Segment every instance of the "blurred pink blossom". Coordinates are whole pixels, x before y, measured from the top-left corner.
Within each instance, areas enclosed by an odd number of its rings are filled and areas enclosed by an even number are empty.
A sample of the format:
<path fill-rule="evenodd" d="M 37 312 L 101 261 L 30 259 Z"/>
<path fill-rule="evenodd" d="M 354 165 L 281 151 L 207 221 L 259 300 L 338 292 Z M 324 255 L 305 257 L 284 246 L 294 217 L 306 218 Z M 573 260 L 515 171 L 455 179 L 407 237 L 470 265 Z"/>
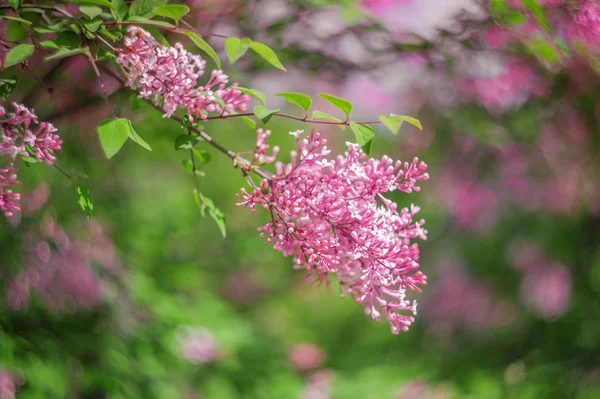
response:
<path fill-rule="evenodd" d="M 298 370 L 305 370 L 314 369 L 322 366 L 326 359 L 326 354 L 321 348 L 313 344 L 307 343 L 301 343 L 292 348 L 288 353 L 288 358 L 291 364 Z"/>
<path fill-rule="evenodd" d="M 330 399 L 330 389 L 332 381 L 334 376 L 332 370 L 321 370 L 310 374 L 307 378 L 307 384 L 305 389 L 301 395 L 301 399 Z"/>
<path fill-rule="evenodd" d="M 215 360 L 218 352 L 217 343 L 212 333 L 207 328 L 184 327 L 177 338 L 182 352 L 183 357 L 192 363 L 199 364 L 209 363 Z"/>
<path fill-rule="evenodd" d="M 562 265 L 554 264 L 533 272 L 527 273 L 522 282 L 521 289 L 521 296 L 524 302 L 540 315 L 543 319 L 555 319 L 560 317 L 567 311 L 572 291 L 572 280 L 570 271 Z"/>
<path fill-rule="evenodd" d="M 0 369 L 0 399 L 11 399 L 15 398 L 16 389 L 16 385 L 14 379 L 4 370 Z"/>

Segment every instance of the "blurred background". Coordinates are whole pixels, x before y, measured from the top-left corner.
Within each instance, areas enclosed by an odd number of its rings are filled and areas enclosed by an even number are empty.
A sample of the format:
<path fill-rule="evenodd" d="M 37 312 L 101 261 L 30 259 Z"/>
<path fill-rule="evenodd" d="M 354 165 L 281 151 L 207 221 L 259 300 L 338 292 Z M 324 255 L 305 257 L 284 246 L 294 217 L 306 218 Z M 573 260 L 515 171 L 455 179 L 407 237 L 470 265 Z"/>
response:
<path fill-rule="evenodd" d="M 354 103 L 354 120 L 377 120 L 379 115 L 393 113 L 419 117 L 425 130 L 403 125 L 397 137 L 378 127 L 372 154 L 406 160 L 417 156 L 429 164 L 431 178 L 417 195 L 395 193 L 391 197 L 401 205 L 418 204 L 430 235 L 421 245 L 421 268 L 430 279 L 419 299 L 419 315 L 409 332 L 392 336 L 386 322 L 375 323 L 349 298 L 341 298 L 335 283 L 330 291 L 305 281 L 305 273 L 292 269 L 292 262 L 263 243 L 255 228 L 267 222 L 268 214 L 235 207 L 235 194 L 247 183 L 228 158 L 202 145 L 213 156 L 200 179 L 201 190 L 226 214 L 227 238 L 223 238 L 215 222 L 200 215 L 192 193 L 193 179 L 181 163 L 189 155 L 172 147 L 182 128 L 147 106 L 131 107 L 130 94 L 109 77 L 104 78 L 117 114 L 130 118 L 154 151 L 148 152 L 129 142 L 110 162 L 103 156 L 94 126 L 108 116 L 97 83 L 83 56 L 45 64 L 38 53 L 28 65 L 55 88 L 50 95 L 33 79 L 24 77 L 11 99 L 35 108 L 41 119 L 55 123 L 65 144 L 58 158 L 66 171 L 85 181 L 94 201 L 94 217 L 89 222 L 78 205 L 73 184 L 52 167 L 21 165 L 23 212 L 0 223 L 0 398 L 180 398 L 184 399 L 287 398 L 315 399 L 600 398 L 600 245 L 599 122 L 600 10 L 594 1 L 362 0 L 358 1 L 294 0 L 192 0 L 188 21 L 201 30 L 262 41 L 274 48 L 289 72 L 276 71 L 259 58 L 248 54 L 235 65 L 223 64 L 231 80 L 266 93 L 270 108 L 288 108 L 276 94 L 283 91 L 324 92 L 348 98 Z M 205 131 L 234 151 L 251 151 L 257 136 L 241 119 L 205 123 Z M 285 159 L 295 142 L 286 132 L 314 127 L 274 118 L 268 126 Z M 316 126 L 327 136 L 331 147 L 339 151 L 353 135 L 336 127 Z M 315 99 L 315 108 L 335 114 L 336 110 Z M 222 39 L 210 41 L 225 61 Z M 14 35 L 15 28 L 4 20 L 2 29 Z"/>

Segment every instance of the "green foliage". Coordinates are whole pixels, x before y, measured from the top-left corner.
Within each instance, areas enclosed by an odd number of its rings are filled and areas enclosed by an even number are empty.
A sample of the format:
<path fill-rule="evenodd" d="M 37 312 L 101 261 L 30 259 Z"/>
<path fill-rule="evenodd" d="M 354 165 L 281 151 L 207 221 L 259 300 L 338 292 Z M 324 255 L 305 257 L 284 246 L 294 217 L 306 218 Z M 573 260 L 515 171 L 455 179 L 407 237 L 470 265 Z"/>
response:
<path fill-rule="evenodd" d="M 131 124 L 128 120 L 122 119 L 111 119 L 104 120 L 97 128 L 102 148 L 107 158 L 110 159 L 119 152 L 129 136 L 129 132 Z"/>
<path fill-rule="evenodd" d="M 6 76 L 0 75 L 0 98 L 6 100 L 11 93 L 17 88 L 19 81 L 17 77 L 13 76 Z"/>
<path fill-rule="evenodd" d="M 225 45 L 225 49 L 230 63 L 233 64 L 246 53 L 250 46 L 251 40 L 247 38 L 240 39 L 236 37 L 230 37 L 226 39 Z"/>
<path fill-rule="evenodd" d="M 317 94 L 329 103 L 342 111 L 348 117 L 351 112 L 353 107 L 352 103 L 345 99 L 331 95 L 322 93 Z"/>
<path fill-rule="evenodd" d="M 187 134 L 186 134 L 178 136 L 175 140 L 174 145 L 175 150 L 190 150 L 198 144 L 200 140 L 195 136 Z"/>
<path fill-rule="evenodd" d="M 92 217 L 93 209 L 93 205 L 91 197 L 88 189 L 81 184 L 77 184 L 76 191 L 78 202 L 80 206 L 84 211 L 89 221 Z"/>
<path fill-rule="evenodd" d="M 280 111 L 280 109 L 279 108 L 275 109 L 269 109 L 261 105 L 257 105 L 254 109 L 254 114 L 261 120 L 263 124 L 268 124 L 273 115 Z"/>
<path fill-rule="evenodd" d="M 129 15 L 132 16 L 149 17 L 153 15 L 152 10 L 158 7 L 160 7 L 166 4 L 166 0 L 134 0 L 130 7 L 129 11 Z"/>
<path fill-rule="evenodd" d="M 548 32 L 551 32 L 551 28 L 545 16 L 544 10 L 542 6 L 535 0 L 521 0 L 521 1 L 534 17 L 538 23 L 540 27 Z"/>
<path fill-rule="evenodd" d="M 259 55 L 270 64 L 283 71 L 287 71 L 280 61 L 275 53 L 271 48 L 264 44 L 258 42 L 252 41 L 250 44 L 250 48 Z"/>
<path fill-rule="evenodd" d="M 48 56 L 44 58 L 45 61 L 49 61 L 68 57 L 79 54 L 85 54 L 87 50 L 83 48 L 70 49 L 64 48 L 60 48 L 57 52 L 52 55 Z"/>
<path fill-rule="evenodd" d="M 87 6 L 83 5 L 79 7 L 80 11 L 91 19 L 93 19 L 98 16 L 102 13 L 102 9 L 100 7 L 94 6 L 93 5 L 89 6 Z"/>
<path fill-rule="evenodd" d="M 221 63 L 219 58 L 217 54 L 213 48 L 203 39 L 197 34 L 193 32 L 183 32 L 181 33 L 189 37 L 196 46 L 207 54 L 215 62 L 218 69 L 222 68 L 221 67 Z"/>
<path fill-rule="evenodd" d="M 309 110 L 312 104 L 312 99 L 308 96 L 304 94 L 300 93 L 292 92 L 284 92 L 282 93 L 278 93 L 277 96 L 283 97 L 286 101 L 290 103 L 298 106 L 307 111 Z"/>
<path fill-rule="evenodd" d="M 374 129 L 367 125 L 359 124 L 351 121 L 350 126 L 355 135 L 356 140 L 366 154 L 370 155 L 372 145 L 374 136 Z"/>
<path fill-rule="evenodd" d="M 254 89 L 250 89 L 237 86 L 239 87 L 235 87 L 235 89 L 247 94 L 256 99 L 263 105 L 265 105 L 266 99 L 264 93 Z"/>
<path fill-rule="evenodd" d="M 158 16 L 166 17 L 167 18 L 172 19 L 177 22 L 191 11 L 188 6 L 177 4 L 169 4 L 153 8 L 153 13 Z"/>
<path fill-rule="evenodd" d="M 4 64 L 4 68 L 7 68 L 25 61 L 34 53 L 34 46 L 30 44 L 19 44 L 11 49 L 6 56 L 5 62 Z"/>

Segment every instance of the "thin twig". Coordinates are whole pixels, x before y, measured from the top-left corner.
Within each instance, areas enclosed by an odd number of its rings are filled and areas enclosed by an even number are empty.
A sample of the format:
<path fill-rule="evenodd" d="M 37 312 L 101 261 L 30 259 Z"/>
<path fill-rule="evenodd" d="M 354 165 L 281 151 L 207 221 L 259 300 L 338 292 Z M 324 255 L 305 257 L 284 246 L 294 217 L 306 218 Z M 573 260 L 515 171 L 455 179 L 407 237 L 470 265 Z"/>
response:
<path fill-rule="evenodd" d="M 95 61 L 88 47 L 87 49 L 86 47 L 86 55 L 92 66 L 96 75 L 102 91 L 103 93 L 104 98 L 109 109 L 113 117 L 113 118 L 117 119 L 117 117 L 110 103 L 104 84 L 101 79 L 101 76 Z"/>

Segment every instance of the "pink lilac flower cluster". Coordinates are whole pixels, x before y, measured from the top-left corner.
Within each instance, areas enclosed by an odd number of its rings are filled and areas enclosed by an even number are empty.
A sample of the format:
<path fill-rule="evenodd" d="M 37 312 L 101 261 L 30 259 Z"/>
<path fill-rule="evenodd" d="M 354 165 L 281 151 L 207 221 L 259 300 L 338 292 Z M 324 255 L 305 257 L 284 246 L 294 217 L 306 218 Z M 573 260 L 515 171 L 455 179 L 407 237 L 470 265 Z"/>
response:
<path fill-rule="evenodd" d="M 57 223 L 47 215 L 42 222 L 41 236 L 31 231 L 26 237 L 25 249 L 27 254 L 27 265 L 8 285 L 6 296 L 6 303 L 12 310 L 19 310 L 25 308 L 29 302 L 32 292 L 36 292 L 47 307 L 59 312 L 93 308 L 100 304 L 102 298 L 100 280 L 92 267 L 90 258 L 80 243 L 71 241 Z"/>
<path fill-rule="evenodd" d="M 165 112 L 165 117 L 169 117 L 179 108 L 186 109 L 188 116 L 192 120 L 197 117 L 205 119 L 210 111 L 226 115 L 236 111 L 243 112 L 247 110 L 247 102 L 250 97 L 235 88 L 237 84 L 227 89 L 228 76 L 220 70 L 213 70 L 207 83 L 199 86 L 198 79 L 204 75 L 206 62 L 202 58 L 187 51 L 180 42 L 171 47 L 165 46 L 157 42 L 149 33 L 138 27 L 130 27 L 124 39 L 125 49 L 120 49 L 117 53 L 117 62 L 122 68 L 126 78 L 126 85 L 133 89 L 140 89 L 139 98 L 152 98 L 158 104 L 162 98 L 162 107 Z"/>
<path fill-rule="evenodd" d="M 332 160 L 326 158 L 330 151 L 320 133 L 313 131 L 309 136 L 301 138 L 302 131 L 290 133 L 296 138 L 298 150 L 291 152 L 291 162 L 287 165 L 276 163 L 276 172 L 270 180 L 265 179 L 250 192 L 243 188 L 237 198 L 244 200 L 237 206 L 247 206 L 254 212 L 258 204 L 269 210 L 273 220 L 258 229 L 272 246 L 286 256 L 293 255 L 296 268 L 303 268 L 320 281 L 329 283 L 328 274 L 335 274 L 343 288 L 351 294 L 357 303 L 364 305 L 367 314 L 379 321 L 384 313 L 394 334 L 407 330 L 415 318 L 404 313 L 409 312 L 415 315 L 417 303 L 406 299 L 406 289 L 421 292 L 420 286 L 426 284 L 426 276 L 419 270 L 419 246 L 413 239 L 426 239 L 427 231 L 423 229 L 424 220 L 413 220 L 421 208 L 413 205 L 409 208 L 397 209 L 397 204 L 385 198 L 382 194 L 397 190 L 407 193 L 418 191 L 417 181 L 428 179 L 427 166 L 416 158 L 411 162 L 395 162 L 385 155 L 380 159 L 368 158 L 358 144 L 347 143 L 348 151 Z M 257 148 L 257 153 L 264 154 L 265 146 Z M 259 136 L 271 133 L 259 132 Z"/>
<path fill-rule="evenodd" d="M 8 218 L 20 210 L 20 195 L 12 191 L 10 187 L 19 184 L 13 160 L 19 155 L 29 157 L 31 152 L 36 159 L 45 161 L 48 165 L 52 165 L 56 159 L 52 152 L 61 149 L 62 141 L 56 133 L 57 129 L 52 124 L 45 122 L 40 122 L 33 111 L 20 104 L 13 103 L 14 112 L 8 115 L 4 107 L 0 106 L 0 124 L 1 128 L 0 145 L 0 156 L 7 156 L 10 160 L 8 165 L 4 168 L 0 168 L 0 208 Z"/>

